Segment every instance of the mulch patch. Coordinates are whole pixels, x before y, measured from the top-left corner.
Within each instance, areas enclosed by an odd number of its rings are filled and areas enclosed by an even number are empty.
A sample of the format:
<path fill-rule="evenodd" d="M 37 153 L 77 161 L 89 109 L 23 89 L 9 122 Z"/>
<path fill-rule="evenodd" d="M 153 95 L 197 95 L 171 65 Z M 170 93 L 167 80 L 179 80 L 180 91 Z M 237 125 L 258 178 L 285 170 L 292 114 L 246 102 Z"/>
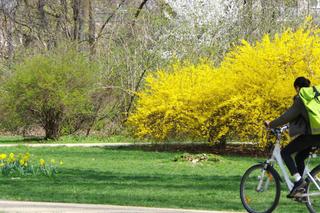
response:
<path fill-rule="evenodd" d="M 211 145 L 207 143 L 192 143 L 188 144 L 180 143 L 182 144 L 174 143 L 170 144 L 170 143 L 157 143 L 153 144 L 139 144 L 126 147 L 123 146 L 116 149 L 135 150 L 151 151 L 164 152 L 184 152 L 197 154 L 198 153 L 208 153 L 222 155 L 229 155 L 248 156 L 261 157 L 265 157 L 270 155 L 270 151 L 266 150 L 262 150 L 262 149 L 253 144 L 235 144 L 215 145 Z"/>

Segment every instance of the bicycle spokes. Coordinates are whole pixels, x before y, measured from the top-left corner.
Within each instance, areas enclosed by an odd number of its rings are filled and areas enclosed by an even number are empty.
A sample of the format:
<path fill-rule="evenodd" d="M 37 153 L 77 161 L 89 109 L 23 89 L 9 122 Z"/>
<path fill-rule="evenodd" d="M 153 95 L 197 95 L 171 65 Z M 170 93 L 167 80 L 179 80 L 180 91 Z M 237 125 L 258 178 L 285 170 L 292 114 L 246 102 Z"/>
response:
<path fill-rule="evenodd" d="M 242 179 L 241 184 L 240 190 L 241 200 L 245 208 L 250 212 L 268 212 L 273 209 L 274 209 L 278 202 L 280 194 L 280 183 L 278 179 L 276 179 L 275 175 L 267 169 L 264 168 L 264 164 L 260 164 L 252 167 L 247 170 Z"/>
<path fill-rule="evenodd" d="M 309 211 L 314 213 L 316 212 L 320 212 L 320 171 L 320 167 L 318 167 L 311 173 L 313 174 L 309 175 L 309 180 L 310 180 L 306 188 L 306 193 L 302 195 L 302 197 L 306 197 L 307 202 L 306 204 Z"/>

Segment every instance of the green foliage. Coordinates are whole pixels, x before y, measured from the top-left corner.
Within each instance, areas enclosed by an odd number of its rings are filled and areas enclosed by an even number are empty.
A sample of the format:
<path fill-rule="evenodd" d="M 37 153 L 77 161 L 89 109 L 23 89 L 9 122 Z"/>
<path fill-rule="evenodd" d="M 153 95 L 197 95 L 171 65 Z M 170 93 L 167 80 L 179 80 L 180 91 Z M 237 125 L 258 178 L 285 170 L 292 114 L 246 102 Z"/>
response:
<path fill-rule="evenodd" d="M 58 48 L 44 54 L 35 55 L 14 66 L 12 74 L 7 78 L 1 89 L 2 106 L 0 111 L 4 112 L 3 123 L 5 128 L 11 130 L 16 130 L 20 127 L 29 127 L 35 125 L 43 127 L 46 132 L 46 137 L 54 139 L 58 137 L 62 134 L 66 134 L 78 129 L 86 120 L 90 119 L 94 106 L 93 102 L 91 97 L 98 83 L 98 67 L 83 55 L 73 48 L 65 47 L 63 48 Z"/>

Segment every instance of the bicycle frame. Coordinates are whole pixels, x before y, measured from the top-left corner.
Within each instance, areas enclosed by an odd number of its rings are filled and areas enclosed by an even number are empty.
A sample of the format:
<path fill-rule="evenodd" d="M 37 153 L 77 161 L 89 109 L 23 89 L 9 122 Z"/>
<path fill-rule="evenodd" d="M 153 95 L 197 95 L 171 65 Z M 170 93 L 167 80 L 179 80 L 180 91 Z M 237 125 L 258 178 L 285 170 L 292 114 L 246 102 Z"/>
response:
<path fill-rule="evenodd" d="M 276 162 L 279 166 L 284 179 L 289 190 L 290 192 L 293 187 L 294 184 L 293 183 L 290 179 L 285 167 L 283 160 L 281 156 L 280 140 L 278 137 L 276 143 L 274 146 L 274 147 L 271 158 L 266 161 L 267 164 L 273 164 L 273 162 Z"/>

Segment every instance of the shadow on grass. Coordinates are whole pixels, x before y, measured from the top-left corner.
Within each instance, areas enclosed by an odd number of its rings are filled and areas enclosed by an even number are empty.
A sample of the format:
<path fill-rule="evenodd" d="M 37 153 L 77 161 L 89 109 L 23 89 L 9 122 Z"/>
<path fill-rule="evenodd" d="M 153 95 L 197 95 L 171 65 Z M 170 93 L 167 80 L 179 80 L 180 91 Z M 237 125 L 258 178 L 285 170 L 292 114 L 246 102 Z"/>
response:
<path fill-rule="evenodd" d="M 6 136 L 8 137 L 3 136 L 1 137 L 0 138 L 0 143 L 15 143 L 19 144 L 20 143 L 37 142 L 45 141 L 44 137 L 32 136 L 25 137 L 19 136 Z"/>
<path fill-rule="evenodd" d="M 4 178 L 0 180 L 1 198 L 34 200 L 41 201 L 73 202 L 96 203 L 127 205 L 187 208 L 210 209 L 241 209 L 239 206 L 240 202 L 237 198 L 238 192 L 239 176 L 224 177 L 225 176 L 206 176 L 167 174 L 156 174 L 152 175 L 104 172 L 91 170 L 69 169 L 63 169 L 60 175 L 53 179 L 49 179 L 45 177 L 33 177 L 17 179 Z M 235 196 L 227 205 L 221 206 L 221 202 L 225 204 L 225 197 L 229 197 L 234 194 Z"/>
<path fill-rule="evenodd" d="M 45 177 L 31 177 L 18 179 L 2 178 L 0 180 L 1 199 L 67 202 L 108 204 L 157 207 L 182 208 L 244 211 L 239 198 L 239 188 L 240 176 L 206 175 L 208 176 L 192 175 L 166 174 L 146 174 L 142 171 L 133 174 L 121 172 L 98 171 L 87 169 L 63 169 L 59 175 L 53 179 L 49 179 Z M 286 208 L 285 212 L 304 212 L 306 207 L 294 205 L 289 200 L 283 200 L 282 207 Z"/>

